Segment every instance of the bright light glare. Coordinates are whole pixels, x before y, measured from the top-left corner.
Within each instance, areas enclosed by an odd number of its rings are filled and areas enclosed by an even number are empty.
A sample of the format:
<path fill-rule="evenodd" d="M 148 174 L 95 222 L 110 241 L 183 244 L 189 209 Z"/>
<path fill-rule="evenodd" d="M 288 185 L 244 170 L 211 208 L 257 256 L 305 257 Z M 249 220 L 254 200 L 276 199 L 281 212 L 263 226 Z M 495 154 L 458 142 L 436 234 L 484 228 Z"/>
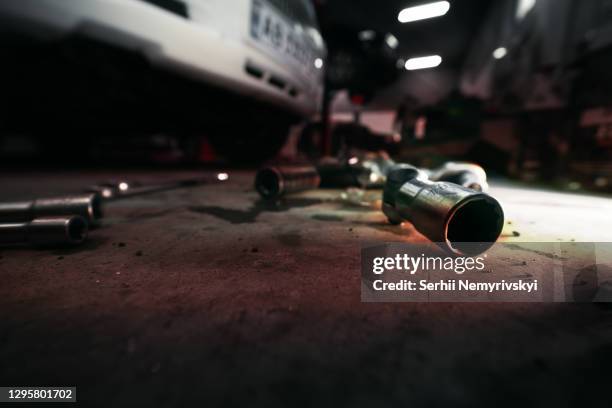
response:
<path fill-rule="evenodd" d="M 314 62 L 314 64 L 315 68 L 320 69 L 323 67 L 323 60 L 320 58 L 316 58 Z"/>
<path fill-rule="evenodd" d="M 350 165 L 354 165 L 358 163 L 359 161 L 360 160 L 356 157 L 351 157 L 348 161 L 348 162 Z"/>
<path fill-rule="evenodd" d="M 504 47 L 499 47 L 493 51 L 493 57 L 496 59 L 501 59 L 505 57 L 507 53 L 507 49 Z"/>
<path fill-rule="evenodd" d="M 358 35 L 359 39 L 363 41 L 368 41 L 373 39 L 377 36 L 376 35 L 375 31 L 371 30 L 364 30 L 358 33 Z"/>
<path fill-rule="evenodd" d="M 313 39 L 315 43 L 318 48 L 322 48 L 324 44 L 323 38 L 317 29 L 310 27 L 306 29 L 311 38 Z"/>
<path fill-rule="evenodd" d="M 128 190 L 129 186 L 128 183 L 124 182 L 120 182 L 118 188 L 119 186 L 119 190 L 124 191 Z"/>
<path fill-rule="evenodd" d="M 408 59 L 405 64 L 405 68 L 408 70 L 416 70 L 436 67 L 440 65 L 443 59 L 438 55 L 433 55 L 429 56 L 413 58 Z"/>
<path fill-rule="evenodd" d="M 218 173 L 217 175 L 217 179 L 220 181 L 224 181 L 229 179 L 229 177 L 228 173 Z"/>
<path fill-rule="evenodd" d="M 399 46 L 399 41 L 393 34 L 389 33 L 386 36 L 385 41 L 388 46 L 393 49 L 397 48 L 398 44 Z"/>
<path fill-rule="evenodd" d="M 412 7 L 406 8 L 400 11 L 398 15 L 398 20 L 402 23 L 406 23 L 445 15 L 450 10 L 450 3 L 447 1 L 438 1 L 440 2 L 435 2 Z"/>
<path fill-rule="evenodd" d="M 537 0 L 519 0 L 517 4 L 516 13 L 516 19 L 521 20 L 532 10 L 535 5 L 536 1 Z"/>

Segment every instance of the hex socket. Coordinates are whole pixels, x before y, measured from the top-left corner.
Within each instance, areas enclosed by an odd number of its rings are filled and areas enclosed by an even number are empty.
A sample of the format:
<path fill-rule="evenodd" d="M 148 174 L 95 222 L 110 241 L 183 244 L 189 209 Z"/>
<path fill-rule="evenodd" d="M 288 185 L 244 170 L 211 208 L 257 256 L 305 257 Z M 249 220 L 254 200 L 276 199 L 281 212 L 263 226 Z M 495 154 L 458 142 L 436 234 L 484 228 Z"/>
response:
<path fill-rule="evenodd" d="M 273 166 L 260 169 L 257 173 L 255 180 L 255 188 L 264 199 L 272 199 L 277 198 L 289 193 L 315 189 L 319 187 L 321 180 L 318 172 L 316 168 L 312 166 Z"/>
<path fill-rule="evenodd" d="M 102 217 L 102 206 L 100 194 L 90 194 L 52 198 L 38 199 L 31 201 L 0 203 L 0 222 L 24 222 L 39 218 L 45 218 L 59 216 L 65 216 L 78 215 L 82 217 L 89 223 L 95 223 L 98 219 Z"/>
<path fill-rule="evenodd" d="M 315 166 L 279 166 L 262 168 L 258 172 L 255 179 L 255 188 L 265 199 L 277 198 L 285 194 L 319 188 L 335 188 L 358 187 L 363 188 L 382 187 L 384 179 L 384 174 L 375 171 L 363 164 L 355 165 L 339 162 L 322 162 Z"/>
<path fill-rule="evenodd" d="M 383 195 L 383 211 L 391 223 L 398 224 L 405 220 L 411 222 L 418 231 L 434 242 L 441 243 L 446 250 L 459 255 L 475 255 L 486 251 L 498 239 L 504 224 L 504 215 L 500 203 L 489 195 L 449 182 L 431 182 L 423 172 L 411 166 L 403 165 L 389 173 Z"/>
<path fill-rule="evenodd" d="M 0 245 L 19 245 L 48 246 L 60 246 L 77 245 L 81 243 L 86 239 L 88 232 L 88 224 L 84 218 L 80 216 L 41 218 L 22 223 L 14 223 L 0 224 Z"/>

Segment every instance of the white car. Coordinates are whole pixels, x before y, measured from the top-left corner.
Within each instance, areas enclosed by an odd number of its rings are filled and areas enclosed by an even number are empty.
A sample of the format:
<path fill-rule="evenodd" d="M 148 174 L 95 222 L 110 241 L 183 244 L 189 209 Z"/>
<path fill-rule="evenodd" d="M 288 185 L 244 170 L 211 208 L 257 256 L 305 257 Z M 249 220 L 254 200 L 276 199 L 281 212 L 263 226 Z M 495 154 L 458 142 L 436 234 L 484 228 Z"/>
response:
<path fill-rule="evenodd" d="M 326 55 L 326 48 L 318 28 L 314 9 L 311 0 L 1 0 L 0 5 L 0 28 L 21 32 L 48 42 L 75 36 L 89 39 L 144 56 L 151 66 L 222 89 L 264 106 L 269 106 L 271 111 L 297 118 L 308 118 L 319 111 L 323 93 L 323 67 Z M 253 119 L 234 116 L 234 121 L 248 121 Z"/>

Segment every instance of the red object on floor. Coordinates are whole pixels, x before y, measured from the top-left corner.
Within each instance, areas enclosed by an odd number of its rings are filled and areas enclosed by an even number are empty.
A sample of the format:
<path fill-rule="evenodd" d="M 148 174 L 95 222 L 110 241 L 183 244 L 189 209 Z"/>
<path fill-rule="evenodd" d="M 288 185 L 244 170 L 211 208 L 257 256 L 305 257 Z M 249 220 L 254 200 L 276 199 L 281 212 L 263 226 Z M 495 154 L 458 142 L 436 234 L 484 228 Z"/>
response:
<path fill-rule="evenodd" d="M 199 160 L 203 162 L 212 162 L 214 161 L 218 158 L 214 149 L 207 139 L 202 139 L 200 143 L 200 149 Z"/>

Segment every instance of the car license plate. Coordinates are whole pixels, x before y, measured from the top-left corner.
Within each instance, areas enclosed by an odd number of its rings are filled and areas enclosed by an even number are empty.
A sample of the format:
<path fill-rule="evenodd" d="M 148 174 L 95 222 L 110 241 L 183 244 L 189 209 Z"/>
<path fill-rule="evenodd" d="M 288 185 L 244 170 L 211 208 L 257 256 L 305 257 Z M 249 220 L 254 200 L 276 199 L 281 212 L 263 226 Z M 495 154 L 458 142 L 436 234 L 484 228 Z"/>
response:
<path fill-rule="evenodd" d="M 252 39 L 262 48 L 284 63 L 289 63 L 298 67 L 306 73 L 311 73 L 314 61 L 314 52 L 312 47 L 309 43 L 306 34 L 295 24 L 266 2 L 262 0 L 253 0 L 252 6 L 250 34 Z"/>

